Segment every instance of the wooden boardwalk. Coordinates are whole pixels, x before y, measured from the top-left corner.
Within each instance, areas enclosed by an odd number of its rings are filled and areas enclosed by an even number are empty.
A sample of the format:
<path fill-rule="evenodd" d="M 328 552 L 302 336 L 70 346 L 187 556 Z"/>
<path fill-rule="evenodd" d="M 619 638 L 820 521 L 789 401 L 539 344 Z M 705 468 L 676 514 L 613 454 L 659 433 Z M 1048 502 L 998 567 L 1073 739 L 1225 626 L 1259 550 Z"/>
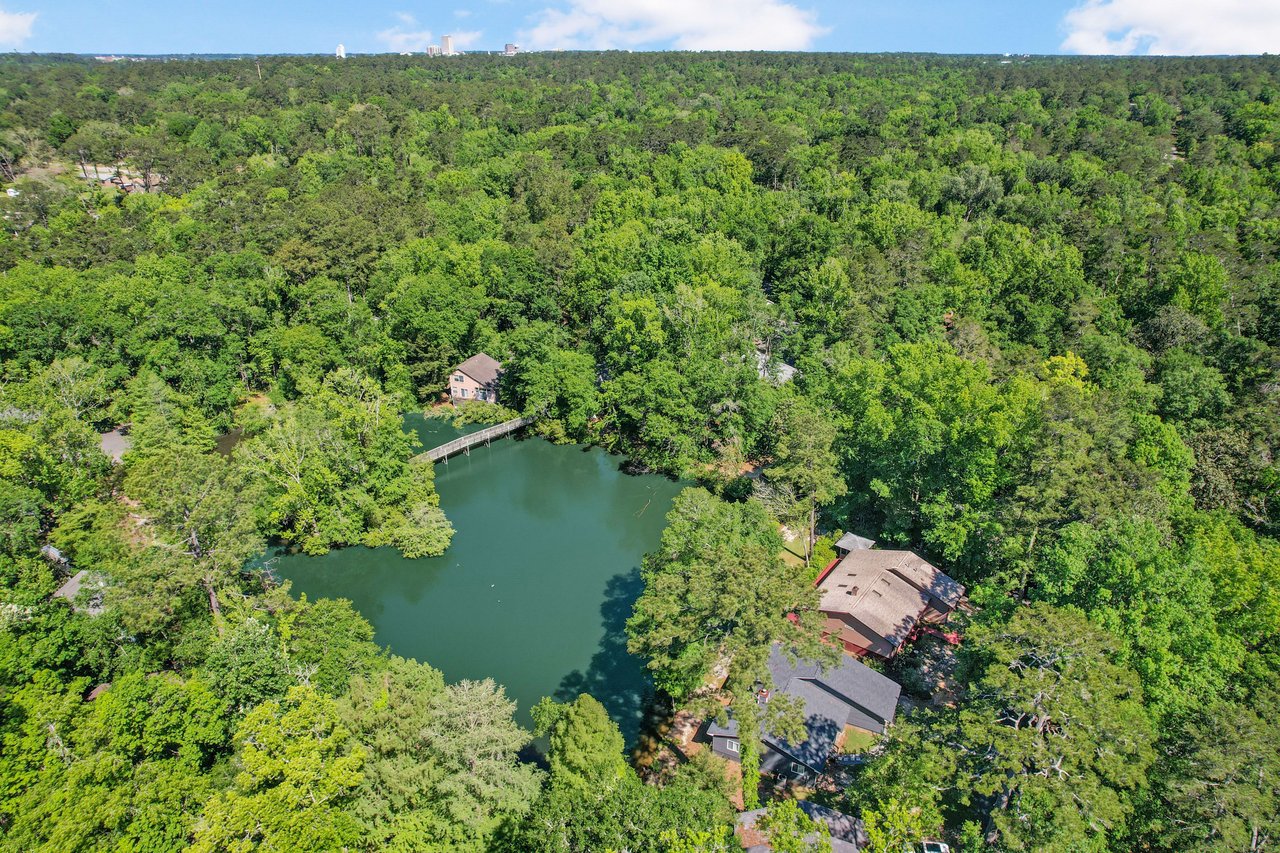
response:
<path fill-rule="evenodd" d="M 471 448 L 481 444 L 486 444 L 494 439 L 503 437 L 533 422 L 533 417 L 522 417 L 487 427 L 474 433 L 466 435 L 431 449 L 413 458 L 411 463 L 419 463 L 427 460 L 438 462 L 458 453 L 468 453 Z"/>

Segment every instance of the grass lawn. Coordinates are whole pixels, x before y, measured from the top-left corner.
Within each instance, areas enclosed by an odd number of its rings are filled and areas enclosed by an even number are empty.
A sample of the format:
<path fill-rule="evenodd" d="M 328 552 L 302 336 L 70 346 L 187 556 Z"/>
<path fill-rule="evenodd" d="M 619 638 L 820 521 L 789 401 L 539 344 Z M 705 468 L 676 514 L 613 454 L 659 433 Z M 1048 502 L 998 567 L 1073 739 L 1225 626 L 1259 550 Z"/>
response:
<path fill-rule="evenodd" d="M 799 553 L 793 552 L 791 543 L 786 543 L 780 555 L 786 564 L 795 566 L 804 564 L 804 559 L 803 552 Z"/>
<path fill-rule="evenodd" d="M 847 732 L 843 746 L 843 753 L 848 754 L 856 754 L 868 750 L 878 739 L 878 735 L 860 729 L 850 728 Z"/>

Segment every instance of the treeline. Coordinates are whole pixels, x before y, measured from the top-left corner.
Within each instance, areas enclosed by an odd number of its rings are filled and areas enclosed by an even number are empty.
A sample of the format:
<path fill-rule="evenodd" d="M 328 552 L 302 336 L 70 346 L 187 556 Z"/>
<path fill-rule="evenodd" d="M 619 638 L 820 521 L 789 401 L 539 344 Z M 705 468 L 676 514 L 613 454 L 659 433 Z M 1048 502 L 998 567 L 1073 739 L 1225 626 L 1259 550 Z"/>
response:
<path fill-rule="evenodd" d="M 247 820 L 375 850 L 403 812 L 404 849 L 479 849 L 505 832 L 525 849 L 602 849 L 621 836 L 670 846 L 678 823 L 713 840 L 727 819 L 705 773 L 676 798 L 617 769 L 618 795 L 602 797 L 530 773 L 498 687 L 442 684 L 427 667 L 377 656 L 365 624 L 343 604 L 294 602 L 249 563 L 273 539 L 314 551 L 357 542 L 438 554 L 451 532 L 398 413 L 435 400 L 451 365 L 482 349 L 507 364 L 505 396 L 553 439 L 598 442 L 646 467 L 696 478 L 713 493 L 687 499 L 686 550 L 663 548 L 701 573 L 665 573 L 653 557 L 632 641 L 676 694 L 726 648 L 753 662 L 806 581 L 765 554 L 764 533 L 739 532 L 768 580 L 735 623 L 718 622 L 722 601 L 672 588 L 670 577 L 739 578 L 702 528 L 745 517 L 857 532 L 920 550 L 968 586 L 978 609 L 961 654 L 956 706 L 913 714 L 856 782 L 848 803 L 910 839 L 943 833 L 968 849 L 1264 849 L 1277 834 L 1279 756 L 1270 706 L 1280 661 L 1277 356 L 1280 346 L 1280 63 L 1275 58 L 1102 60 L 747 54 L 550 54 L 437 62 L 405 57 L 103 64 L 17 57 L 0 62 L 0 169 L 10 176 L 0 243 L 0 508 L 4 515 L 0 839 L 14 849 L 230 847 Z M 46 600 L 61 579 L 39 549 L 48 543 L 105 580 L 105 613 L 94 617 Z M 447 723 L 471 713 L 495 728 L 485 805 L 476 805 Z M 381 746 L 369 734 L 399 688 L 434 739 Z M 657 644 L 667 603 L 685 599 L 709 625 L 676 625 L 699 642 Z M 114 467 L 97 452 L 97 431 L 130 422 L 136 446 Z M 288 749 L 323 757 L 324 780 L 288 780 Z M 289 797 L 316 784 L 330 792 L 313 822 Z M 124 193 L 93 178 L 120 168 L 152 191 Z M 595 772 L 612 773 L 618 745 L 604 734 Z M 229 456 L 215 452 L 214 438 L 236 427 L 246 436 Z M 761 379 L 760 363 L 798 367 L 793 382 Z M 739 475 L 764 461 L 765 490 Z"/>

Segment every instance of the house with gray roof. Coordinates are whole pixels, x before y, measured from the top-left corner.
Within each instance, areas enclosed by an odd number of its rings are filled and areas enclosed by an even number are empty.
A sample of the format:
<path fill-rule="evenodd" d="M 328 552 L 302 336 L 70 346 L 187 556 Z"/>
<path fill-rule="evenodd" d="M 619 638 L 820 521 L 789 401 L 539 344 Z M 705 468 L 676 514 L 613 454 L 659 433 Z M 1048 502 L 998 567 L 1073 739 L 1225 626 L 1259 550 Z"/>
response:
<path fill-rule="evenodd" d="M 455 403 L 472 400 L 497 403 L 498 399 L 499 382 L 502 372 L 502 364 L 481 351 L 451 370 L 449 393 L 451 401 Z"/>
<path fill-rule="evenodd" d="M 797 805 L 813 822 L 826 825 L 832 853 L 856 853 L 869 842 L 862 821 L 849 815 L 806 800 L 800 800 Z M 736 834 L 749 853 L 767 853 L 774 850 L 762 833 L 757 830 L 757 824 L 767 809 L 757 809 L 739 814 L 736 821 Z"/>
<path fill-rule="evenodd" d="M 781 693 L 800 700 L 807 736 L 803 743 L 793 744 L 763 729 L 761 733 L 763 747 L 760 763 L 761 771 L 805 779 L 823 772 L 830 757 L 837 753 L 849 729 L 880 734 L 893 722 L 901 689 L 898 684 L 851 657 L 843 657 L 838 665 L 825 668 L 816 662 L 801 660 L 792 662 L 779 646 L 774 645 L 767 665 L 775 688 L 763 692 L 759 700 L 766 703 Z M 713 720 L 706 729 L 714 753 L 732 760 L 739 760 L 740 747 L 738 721 L 731 716 L 726 725 L 720 725 Z"/>
<path fill-rule="evenodd" d="M 103 576 L 99 573 L 80 570 L 75 573 L 51 595 L 55 598 L 60 598 L 68 602 L 75 611 L 92 616 L 100 615 L 104 609 L 103 599 L 106 584 Z"/>

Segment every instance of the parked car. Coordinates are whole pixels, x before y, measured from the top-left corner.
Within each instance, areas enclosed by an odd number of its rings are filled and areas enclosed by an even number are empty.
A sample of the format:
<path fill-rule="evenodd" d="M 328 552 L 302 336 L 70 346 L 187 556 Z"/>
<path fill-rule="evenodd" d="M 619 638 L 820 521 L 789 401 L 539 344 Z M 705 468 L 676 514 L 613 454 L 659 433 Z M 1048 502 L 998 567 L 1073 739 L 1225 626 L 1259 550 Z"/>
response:
<path fill-rule="evenodd" d="M 950 853 L 949 845 L 939 841 L 924 841 L 922 845 L 923 853 Z"/>

